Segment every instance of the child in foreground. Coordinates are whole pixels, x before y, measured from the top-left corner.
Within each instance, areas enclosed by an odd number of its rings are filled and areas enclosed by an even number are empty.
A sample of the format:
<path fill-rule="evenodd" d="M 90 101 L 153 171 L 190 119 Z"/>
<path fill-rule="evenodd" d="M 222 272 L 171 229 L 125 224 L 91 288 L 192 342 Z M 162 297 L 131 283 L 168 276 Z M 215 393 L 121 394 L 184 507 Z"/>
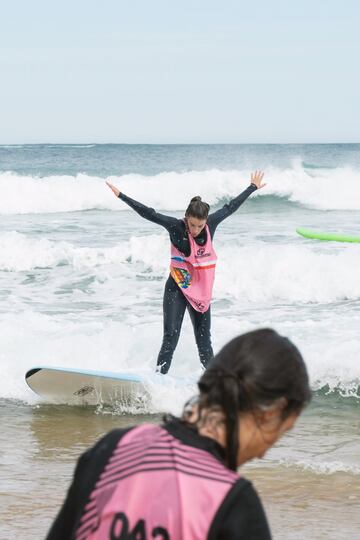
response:
<path fill-rule="evenodd" d="M 289 340 L 270 329 L 261 329 L 237 337 L 228 343 L 213 359 L 199 381 L 199 395 L 186 405 L 181 418 L 168 417 L 162 426 L 149 424 L 111 431 L 80 458 L 66 499 L 46 539 L 105 540 L 205 540 L 269 540 L 271 535 L 261 502 L 252 484 L 236 472 L 237 468 L 253 458 L 261 458 L 285 432 L 292 428 L 299 415 L 311 397 L 306 367 L 299 351 Z"/>

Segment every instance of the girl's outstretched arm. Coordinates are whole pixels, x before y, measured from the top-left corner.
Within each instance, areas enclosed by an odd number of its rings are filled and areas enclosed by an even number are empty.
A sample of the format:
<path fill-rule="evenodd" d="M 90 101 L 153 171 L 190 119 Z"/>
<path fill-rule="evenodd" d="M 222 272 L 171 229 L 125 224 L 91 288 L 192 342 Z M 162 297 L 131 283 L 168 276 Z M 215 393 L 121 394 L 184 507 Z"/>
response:
<path fill-rule="evenodd" d="M 251 184 L 241 193 L 236 197 L 230 201 L 221 208 L 215 212 L 209 215 L 208 220 L 208 225 L 210 229 L 211 235 L 213 235 L 217 226 L 225 219 L 234 213 L 245 201 L 253 192 L 264 187 L 266 184 L 262 181 L 265 174 L 261 171 L 256 171 L 251 174 Z"/>
<path fill-rule="evenodd" d="M 116 196 L 122 200 L 142 217 L 154 223 L 156 223 L 164 227 L 168 230 L 178 222 L 176 218 L 169 216 L 164 215 L 157 212 L 152 208 L 148 207 L 137 201 L 127 196 L 123 193 L 115 186 L 108 181 L 106 183 Z"/>

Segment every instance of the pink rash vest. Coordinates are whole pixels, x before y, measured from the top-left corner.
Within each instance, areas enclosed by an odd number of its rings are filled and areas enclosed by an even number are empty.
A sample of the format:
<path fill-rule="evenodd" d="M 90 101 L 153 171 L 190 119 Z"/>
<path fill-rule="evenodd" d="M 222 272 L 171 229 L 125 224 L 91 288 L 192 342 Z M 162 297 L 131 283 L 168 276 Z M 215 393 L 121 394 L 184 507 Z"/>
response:
<path fill-rule="evenodd" d="M 62 506 L 47 535 L 46 540 L 262 540 L 271 540 L 271 535 L 262 504 L 252 484 L 226 466 L 224 449 L 213 439 L 200 435 L 196 430 L 177 418 L 169 417 L 162 426 L 148 425 L 112 430 L 81 456 L 77 464 L 72 482 Z"/>
<path fill-rule="evenodd" d="M 190 254 L 187 258 L 171 243 L 171 252 L 170 273 L 174 280 L 180 288 L 186 298 L 195 310 L 201 312 L 206 312 L 210 305 L 215 275 L 217 256 L 213 246 L 208 224 L 206 227 L 207 240 L 204 246 L 198 245 L 192 235 L 188 233 L 191 250 Z"/>
<path fill-rule="evenodd" d="M 75 535 L 76 540 L 154 539 L 159 540 L 203 540 L 207 538 L 214 517 L 226 495 L 239 479 L 239 475 L 228 468 L 212 455 L 201 449 L 184 445 L 161 426 L 149 425 L 142 425 L 131 430 L 122 437 L 98 480 L 86 506 Z"/>

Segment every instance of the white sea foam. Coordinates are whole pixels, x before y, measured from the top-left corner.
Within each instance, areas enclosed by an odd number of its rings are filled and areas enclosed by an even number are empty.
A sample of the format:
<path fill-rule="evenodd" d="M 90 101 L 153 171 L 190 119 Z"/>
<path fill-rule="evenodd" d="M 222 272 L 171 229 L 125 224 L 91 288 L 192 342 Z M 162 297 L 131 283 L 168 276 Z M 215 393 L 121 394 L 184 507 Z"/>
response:
<path fill-rule="evenodd" d="M 12 214 L 72 212 L 100 208 L 115 208 L 117 200 L 113 201 L 106 190 L 102 179 L 87 176 L 80 174 L 76 176 L 52 176 L 41 178 L 25 176 L 9 173 L 1 173 L 0 178 L 0 187 L 2 194 L 0 201 L 0 214 Z"/>
<path fill-rule="evenodd" d="M 26 371 L 32 367 L 48 365 L 73 368 L 123 372 L 141 374 L 147 381 L 147 386 L 152 398 L 147 404 L 147 410 L 139 411 L 152 413 L 168 411 L 178 415 L 185 400 L 196 392 L 195 384 L 196 376 L 201 374 L 200 365 L 194 352 L 191 335 L 187 335 L 179 347 L 179 353 L 182 357 L 181 365 L 177 365 L 170 376 L 166 380 L 154 375 L 155 358 L 161 341 L 161 319 L 155 322 L 143 320 L 139 321 L 137 317 L 130 314 L 123 322 L 82 320 L 69 316 L 51 316 L 28 311 L 20 313 L 0 315 L 0 361 L 2 377 L 0 379 L 0 398 L 20 399 L 35 404 L 40 400 L 26 387 L 24 376 Z M 192 373 L 191 381 L 187 373 Z"/>
<path fill-rule="evenodd" d="M 310 471 L 316 474 L 323 475 L 330 475 L 338 473 L 349 473 L 355 475 L 360 475 L 360 467 L 354 464 L 347 464 L 341 461 L 322 461 L 311 459 L 313 460 L 307 459 L 299 460 L 283 459 L 285 460 L 280 460 L 280 464 L 287 466 L 285 467 L 293 468 L 294 466 L 303 470 Z"/>
<path fill-rule="evenodd" d="M 275 302 L 298 303 L 327 303 L 345 300 L 360 300 L 360 273 L 353 270 L 360 267 L 360 250 L 358 246 L 350 245 L 336 251 L 325 250 L 319 251 L 315 250 L 312 245 L 288 245 L 260 243 L 256 245 L 242 246 L 241 241 L 229 243 L 219 241 L 217 247 L 218 256 L 217 277 L 214 291 L 215 299 L 227 299 L 251 303 L 271 303 Z M 68 265 L 77 270 L 86 269 L 95 271 L 99 267 L 124 264 L 131 269 L 132 264 L 140 264 L 136 268 L 151 277 L 157 277 L 166 275 L 168 264 L 169 244 L 167 234 L 143 236 L 134 236 L 111 247 L 78 247 L 66 241 L 56 242 L 43 238 L 36 238 L 14 231 L 0 234 L 0 270 L 15 272 L 33 270 L 37 268 L 54 268 L 60 265 Z"/>
<path fill-rule="evenodd" d="M 23 148 L 24 145 L 19 145 L 13 144 L 15 145 L 0 145 L 0 148 L 11 149 L 16 149 Z"/>
<path fill-rule="evenodd" d="M 51 144 L 47 145 L 47 148 L 92 148 L 96 146 L 96 144 Z"/>
<path fill-rule="evenodd" d="M 0 188 L 2 195 L 0 202 L 0 214 L 48 213 L 82 211 L 92 209 L 124 210 L 129 208 L 116 200 L 103 181 L 110 180 L 124 193 L 153 207 L 170 211 L 183 210 L 187 205 L 190 197 L 200 193 L 212 206 L 235 196 L 249 184 L 250 170 L 236 170 L 222 171 L 213 169 L 205 171 L 175 172 L 165 172 L 152 176 L 133 174 L 103 178 L 81 174 L 74 176 L 63 175 L 43 177 L 22 176 L 11 172 L 0 174 Z M 360 171 L 350 167 L 331 169 L 318 169 L 310 173 L 295 162 L 292 168 L 286 169 L 269 168 L 266 172 L 267 187 L 261 192 L 261 196 L 274 196 L 312 208 L 323 210 L 360 210 Z"/>
<path fill-rule="evenodd" d="M 167 274 L 168 240 L 166 234 L 132 238 L 109 248 L 84 248 L 65 242 L 56 243 L 45 239 L 35 239 L 20 233 L 13 232 L 0 234 L 0 264 L 2 288 L 11 290 L 9 301 L 3 299 L 0 320 L 0 363 L 3 375 L 0 379 L 0 396 L 33 400 L 32 394 L 26 390 L 23 377 L 26 370 L 35 365 L 44 364 L 112 371 L 139 371 L 148 377 L 153 398 L 148 413 L 163 410 L 176 411 L 192 390 L 191 384 L 186 387 L 174 383 L 171 395 L 160 386 L 155 388 L 151 378 L 162 334 L 161 301 L 163 282 Z M 339 389 L 346 395 L 356 392 L 360 382 L 360 343 L 357 337 L 360 320 L 360 311 L 347 309 L 337 318 L 333 302 L 343 298 L 360 299 L 360 280 L 358 272 L 352 270 L 360 265 L 360 253 L 355 249 L 341 250 L 336 254 L 315 252 L 307 246 L 302 246 L 298 254 L 292 246 L 262 245 L 239 248 L 235 257 L 227 245 L 222 243 L 217 251 L 220 256 L 215 291 L 215 300 L 229 299 L 231 308 L 224 312 L 213 306 L 213 340 L 215 351 L 236 334 L 262 326 L 273 326 L 298 344 L 307 362 L 313 387 Z M 200 369 L 191 327 L 186 317 L 174 365 L 174 375 L 183 377 Z M 39 276 L 40 288 L 25 281 L 28 273 Z M 41 303 L 54 314 L 37 313 L 31 305 Z M 75 284 L 88 276 L 96 278 L 82 290 Z M 88 309 L 84 306 L 79 313 L 71 304 L 76 302 L 92 304 Z M 321 312 L 317 310 L 319 301 L 324 303 Z"/>
<path fill-rule="evenodd" d="M 27 370 L 40 365 L 118 372 L 138 373 L 146 379 L 151 399 L 146 405 L 146 412 L 152 413 L 168 411 L 178 414 L 185 401 L 197 391 L 194 382 L 201 372 L 191 326 L 187 316 L 184 321 L 180 342 L 175 354 L 172 368 L 166 384 L 154 377 L 154 367 L 161 342 L 162 328 L 161 314 L 147 308 L 141 317 L 136 311 L 137 306 L 133 306 L 133 313 L 119 303 L 119 313 L 124 313 L 119 321 L 103 317 L 91 318 L 75 314 L 61 315 L 49 315 L 29 309 L 0 315 L 0 398 L 19 399 L 34 403 L 39 400 L 25 385 L 24 375 Z M 329 320 L 320 325 L 312 321 L 271 324 L 280 332 L 290 337 L 300 348 L 308 367 L 313 388 L 333 386 L 345 393 L 360 384 L 359 345 L 355 340 L 347 340 L 350 333 L 356 329 L 359 321 L 352 322 L 350 317 L 335 335 L 331 335 L 333 321 Z M 214 315 L 213 319 L 214 347 L 216 351 L 238 333 L 254 329 L 259 326 L 248 320 L 228 319 Z"/>
<path fill-rule="evenodd" d="M 63 241 L 59 242 L 51 241 L 45 238 L 34 238 L 15 231 L 0 234 L 0 270 L 14 272 L 19 272 L 45 268 L 54 268 L 60 265 L 68 265 L 77 270 L 88 269 L 94 269 L 106 265 L 117 265 L 125 262 L 129 265 L 139 261 L 143 266 L 144 270 L 148 269 L 154 272 L 167 268 L 166 257 L 169 251 L 167 239 L 164 235 L 157 235 L 132 237 L 127 241 L 119 242 L 116 246 L 108 248 L 77 247 L 70 243 Z"/>
<path fill-rule="evenodd" d="M 234 246 L 223 245 L 217 250 L 219 255 L 215 292 L 218 297 L 236 298 L 243 301 L 265 303 L 281 302 L 288 303 L 310 303 L 320 302 L 324 303 L 354 299 L 360 299 L 360 275 L 353 270 L 360 264 L 360 250 L 354 246 L 334 252 L 326 251 L 317 251 L 312 247 L 303 245 L 269 244 L 260 243 L 256 245 L 234 249 Z"/>

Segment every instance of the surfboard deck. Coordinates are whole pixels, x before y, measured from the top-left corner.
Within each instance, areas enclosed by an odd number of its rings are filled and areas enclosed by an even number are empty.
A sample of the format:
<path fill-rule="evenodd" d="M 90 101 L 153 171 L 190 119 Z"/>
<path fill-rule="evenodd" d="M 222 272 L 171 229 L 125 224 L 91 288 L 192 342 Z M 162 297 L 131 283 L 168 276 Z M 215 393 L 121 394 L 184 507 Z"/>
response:
<path fill-rule="evenodd" d="M 26 382 L 31 389 L 49 403 L 75 405 L 91 405 L 95 406 L 100 404 L 109 405 L 119 404 L 130 406 L 146 398 L 147 393 L 143 379 L 135 374 L 106 372 L 43 366 L 33 368 L 27 371 L 25 378 Z"/>
<path fill-rule="evenodd" d="M 353 243 L 360 243 L 360 236 L 357 236 L 341 234 L 336 233 L 315 231 L 303 228 L 297 228 L 296 231 L 299 235 L 309 239 L 314 239 L 326 241 L 346 242 Z"/>

